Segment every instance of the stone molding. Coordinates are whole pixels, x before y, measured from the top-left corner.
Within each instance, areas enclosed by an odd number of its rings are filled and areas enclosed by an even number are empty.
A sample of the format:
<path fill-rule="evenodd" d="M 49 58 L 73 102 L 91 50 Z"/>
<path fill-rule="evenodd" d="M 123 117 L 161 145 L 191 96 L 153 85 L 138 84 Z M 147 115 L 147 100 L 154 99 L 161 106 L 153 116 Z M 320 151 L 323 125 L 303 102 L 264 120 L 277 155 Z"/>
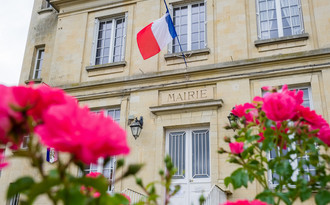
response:
<path fill-rule="evenodd" d="M 221 99 L 217 100 L 214 100 L 202 102 L 184 103 L 183 104 L 171 105 L 159 106 L 149 107 L 150 110 L 153 114 L 158 115 L 163 114 L 168 112 L 179 111 L 190 109 L 202 108 L 211 107 L 216 107 L 218 108 L 223 106 L 223 100 Z"/>

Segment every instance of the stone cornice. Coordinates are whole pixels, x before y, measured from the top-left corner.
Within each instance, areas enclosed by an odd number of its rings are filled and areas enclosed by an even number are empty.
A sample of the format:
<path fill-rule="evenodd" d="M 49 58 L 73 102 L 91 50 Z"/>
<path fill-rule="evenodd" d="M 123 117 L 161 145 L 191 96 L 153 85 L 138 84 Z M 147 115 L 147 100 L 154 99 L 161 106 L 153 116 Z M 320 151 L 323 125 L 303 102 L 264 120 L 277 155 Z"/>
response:
<path fill-rule="evenodd" d="M 249 75 L 247 71 L 251 68 L 256 68 L 264 65 L 268 65 L 272 63 L 276 62 L 276 64 L 284 63 L 285 68 L 280 69 L 276 69 L 283 71 L 285 70 L 289 72 L 289 70 L 306 69 L 315 69 L 315 65 L 297 66 L 292 66 L 290 67 L 286 65 L 289 62 L 297 62 L 297 60 L 301 60 L 298 62 L 307 62 L 313 59 L 329 59 L 330 55 L 330 48 L 329 48 L 300 52 L 288 54 L 283 54 L 272 56 L 242 60 L 199 66 L 188 68 L 179 69 L 154 73 L 149 73 L 137 75 L 121 77 L 98 81 L 84 82 L 78 84 L 66 85 L 59 86 L 69 92 L 88 89 L 92 87 L 106 86 L 114 84 L 118 84 L 123 83 L 127 85 L 133 84 L 137 84 L 137 82 L 141 82 L 145 83 L 149 81 L 156 81 L 160 82 L 162 78 L 177 76 L 185 76 L 190 74 L 201 73 L 201 72 L 206 73 L 218 71 L 237 71 L 241 70 L 244 71 L 240 74 L 230 75 L 232 79 L 235 76 Z M 271 72 L 266 70 L 262 72 L 258 72 L 254 73 L 256 75 L 262 73 L 267 74 L 265 73 Z"/>
<path fill-rule="evenodd" d="M 128 4 L 132 4 L 141 1 L 145 1 L 143 0 L 93 0 L 50 0 L 50 2 L 53 8 L 54 8 L 58 11 L 60 16 L 68 14 L 75 12 L 79 12 L 83 11 L 86 12 L 108 8 L 127 5 Z"/>

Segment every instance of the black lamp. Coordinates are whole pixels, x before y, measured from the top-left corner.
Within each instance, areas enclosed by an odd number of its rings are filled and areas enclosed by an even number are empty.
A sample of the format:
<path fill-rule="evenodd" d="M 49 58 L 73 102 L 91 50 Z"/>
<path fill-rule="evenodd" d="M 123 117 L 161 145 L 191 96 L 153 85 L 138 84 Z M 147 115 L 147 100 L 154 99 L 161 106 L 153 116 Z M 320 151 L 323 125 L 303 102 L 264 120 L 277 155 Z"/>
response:
<path fill-rule="evenodd" d="M 140 134 L 143 127 L 143 117 L 141 116 L 139 120 L 136 117 L 134 121 L 134 122 L 131 123 L 130 126 L 132 133 L 133 137 L 136 139 L 138 138 Z"/>
<path fill-rule="evenodd" d="M 230 113 L 227 117 L 229 121 L 231 127 L 235 132 L 236 128 L 236 124 L 237 126 L 238 120 L 238 116 L 234 115 L 231 111 Z M 235 126 L 233 126 L 234 124 Z"/>

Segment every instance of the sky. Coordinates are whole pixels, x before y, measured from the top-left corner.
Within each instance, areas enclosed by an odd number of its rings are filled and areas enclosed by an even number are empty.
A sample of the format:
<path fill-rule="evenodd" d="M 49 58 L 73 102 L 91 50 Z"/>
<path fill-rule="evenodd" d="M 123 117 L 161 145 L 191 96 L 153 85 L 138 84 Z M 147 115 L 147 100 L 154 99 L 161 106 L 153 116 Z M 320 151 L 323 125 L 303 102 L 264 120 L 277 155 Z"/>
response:
<path fill-rule="evenodd" d="M 11 85 L 16 85 L 18 84 L 25 48 L 31 16 L 33 4 L 34 0 L 2 0 L 0 8 L 0 74 L 0 84 Z"/>

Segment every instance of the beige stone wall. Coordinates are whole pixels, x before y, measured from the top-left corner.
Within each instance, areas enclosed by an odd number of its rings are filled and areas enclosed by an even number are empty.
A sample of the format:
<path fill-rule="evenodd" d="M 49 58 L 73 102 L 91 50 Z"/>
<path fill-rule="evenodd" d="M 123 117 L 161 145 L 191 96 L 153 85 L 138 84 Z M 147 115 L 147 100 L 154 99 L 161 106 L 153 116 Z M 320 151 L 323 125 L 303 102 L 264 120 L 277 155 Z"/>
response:
<path fill-rule="evenodd" d="M 78 97 L 82 105 L 87 105 L 93 109 L 120 107 L 121 111 L 120 124 L 127 132 L 131 153 L 126 159 L 126 163 L 147 163 L 140 175 L 147 182 L 159 179 L 158 170 L 165 167 L 162 162 L 166 152 L 166 130 L 176 128 L 206 126 L 210 128 L 211 150 L 211 182 L 225 189 L 223 181 L 236 167 L 226 161 L 226 157 L 216 153 L 218 147 L 226 147 L 222 137 L 234 134 L 222 128 L 228 123 L 227 116 L 234 105 L 250 101 L 255 96 L 261 94 L 261 87 L 267 85 L 310 86 L 312 94 L 313 106 L 317 113 L 324 115 L 330 121 L 330 63 L 330 35 L 326 35 L 330 29 L 330 5 L 327 0 L 301 0 L 303 13 L 305 31 L 309 36 L 295 40 L 271 42 L 256 47 L 255 41 L 257 41 L 256 2 L 252 0 L 219 0 L 208 0 L 206 4 L 207 16 L 207 43 L 210 54 L 194 54 L 187 58 L 188 69 L 180 58 L 165 58 L 166 48 L 157 55 L 147 60 L 143 60 L 137 48 L 136 35 L 141 29 L 164 14 L 166 9 L 162 1 L 146 0 L 118 0 L 114 1 L 98 0 L 65 2 L 61 0 L 53 0 L 55 7 L 59 9 L 59 13 L 54 11 L 40 12 L 41 0 L 35 1 L 20 81 L 21 84 L 30 79 L 33 71 L 36 48 L 45 44 L 45 56 L 42 71 L 42 81 L 52 86 L 62 87 L 70 94 Z M 91 64 L 95 19 L 101 17 L 119 15 L 127 15 L 126 23 L 125 59 L 126 65 L 107 66 L 103 69 L 85 70 Z M 213 96 L 204 100 L 176 102 L 187 107 L 180 109 L 173 109 L 173 104 L 164 103 L 162 93 L 180 92 L 212 87 Z M 27 173 L 33 174 L 23 162 L 13 162 L 11 166 L 2 172 L 0 183 L 7 185 L 19 176 Z M 128 120 L 128 115 L 143 116 L 145 125 L 140 137 L 136 140 L 131 136 Z M 248 189 L 232 190 L 233 194 L 227 197 L 232 200 L 240 198 L 252 199 L 261 187 L 253 183 Z M 131 188 L 140 191 L 133 178 L 116 183 L 116 191 Z M 0 186 L 0 204 L 4 204 L 4 186 Z M 169 0 L 170 5 L 189 1 Z M 215 105 L 210 103 L 217 102 L 221 99 L 224 103 Z M 197 105 L 193 109 L 189 103 Z M 164 111 L 150 112 L 156 109 Z"/>

